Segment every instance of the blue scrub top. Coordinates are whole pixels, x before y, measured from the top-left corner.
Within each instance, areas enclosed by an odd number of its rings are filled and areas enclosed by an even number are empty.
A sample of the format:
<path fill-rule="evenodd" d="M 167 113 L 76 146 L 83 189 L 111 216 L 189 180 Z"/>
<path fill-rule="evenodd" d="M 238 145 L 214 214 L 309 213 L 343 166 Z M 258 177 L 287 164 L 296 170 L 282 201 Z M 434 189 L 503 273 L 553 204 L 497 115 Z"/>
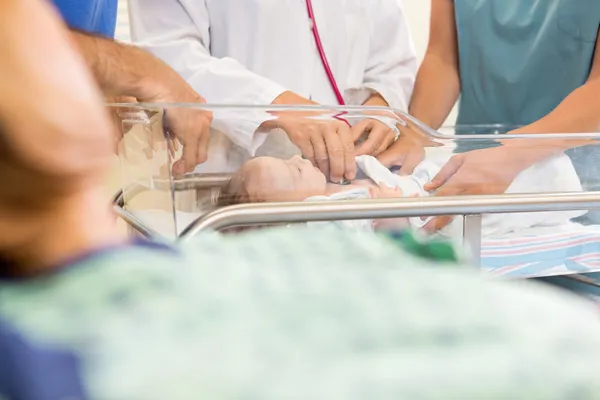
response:
<path fill-rule="evenodd" d="M 114 37 L 116 24 L 118 0 L 53 0 L 54 4 L 66 22 L 70 27 L 112 38 Z"/>
<path fill-rule="evenodd" d="M 600 0 L 454 0 L 459 49 L 461 91 L 457 124 L 498 124 L 525 125 L 533 122 L 548 114 L 567 96 L 586 81 L 590 73 L 600 21 Z"/>

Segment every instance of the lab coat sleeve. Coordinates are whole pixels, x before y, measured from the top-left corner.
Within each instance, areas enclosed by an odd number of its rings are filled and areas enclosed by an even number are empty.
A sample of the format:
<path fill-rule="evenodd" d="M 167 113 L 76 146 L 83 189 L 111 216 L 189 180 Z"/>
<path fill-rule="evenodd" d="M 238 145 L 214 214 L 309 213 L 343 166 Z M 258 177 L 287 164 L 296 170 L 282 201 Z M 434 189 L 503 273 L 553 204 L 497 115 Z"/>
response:
<path fill-rule="evenodd" d="M 231 58 L 215 58 L 210 55 L 210 22 L 205 0 L 129 0 L 131 31 L 133 41 L 137 45 L 148 50 L 171 66 L 210 104 L 228 104 L 267 105 L 287 89 L 246 69 L 241 63 Z M 250 120 L 230 119 L 227 112 L 215 112 L 213 125 L 224 132 L 234 143 L 253 154 L 264 141 L 267 135 L 254 133 L 263 121 L 259 118 Z"/>
<path fill-rule="evenodd" d="M 416 56 L 407 21 L 404 14 L 402 0 L 376 0 L 374 5 L 368 7 L 371 14 L 369 54 L 363 82 L 363 89 L 368 89 L 378 93 L 384 98 L 391 108 L 407 111 L 416 78 L 417 66 Z M 360 99 L 354 99 L 349 102 L 356 104 Z M 359 96 L 360 90 L 354 92 Z"/>

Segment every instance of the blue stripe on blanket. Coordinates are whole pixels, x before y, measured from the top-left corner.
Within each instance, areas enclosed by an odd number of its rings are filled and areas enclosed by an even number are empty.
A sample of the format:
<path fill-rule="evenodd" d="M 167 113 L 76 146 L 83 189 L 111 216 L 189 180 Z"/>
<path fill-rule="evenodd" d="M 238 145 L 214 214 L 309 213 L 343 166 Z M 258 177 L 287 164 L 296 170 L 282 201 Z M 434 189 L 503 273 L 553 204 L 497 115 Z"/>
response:
<path fill-rule="evenodd" d="M 600 234 L 576 234 L 572 236 L 562 235 L 558 237 L 550 237 L 548 241 L 541 241 L 533 244 L 525 238 L 520 238 L 513 241 L 503 240 L 501 245 L 495 246 L 492 241 L 487 241 L 482 248 L 482 268 L 487 272 L 497 275 L 501 275 L 509 277 L 538 277 L 579 273 L 588 273 L 594 271 L 600 271 Z M 525 240 L 521 245 L 518 240 Z"/>

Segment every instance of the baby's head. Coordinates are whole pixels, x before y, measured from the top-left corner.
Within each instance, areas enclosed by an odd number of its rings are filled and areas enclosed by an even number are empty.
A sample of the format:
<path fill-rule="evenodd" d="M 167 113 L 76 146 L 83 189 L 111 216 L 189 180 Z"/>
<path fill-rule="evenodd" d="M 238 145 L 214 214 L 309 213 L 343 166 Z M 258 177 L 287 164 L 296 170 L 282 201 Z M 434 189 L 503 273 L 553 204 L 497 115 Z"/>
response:
<path fill-rule="evenodd" d="M 247 162 L 236 172 L 228 183 L 223 187 L 219 196 L 218 206 L 222 206 L 252 202 L 272 202 L 301 201 L 313 196 L 325 195 L 327 187 L 327 180 L 324 174 L 309 161 L 295 156 L 288 160 L 284 160 L 270 157 L 258 157 Z"/>

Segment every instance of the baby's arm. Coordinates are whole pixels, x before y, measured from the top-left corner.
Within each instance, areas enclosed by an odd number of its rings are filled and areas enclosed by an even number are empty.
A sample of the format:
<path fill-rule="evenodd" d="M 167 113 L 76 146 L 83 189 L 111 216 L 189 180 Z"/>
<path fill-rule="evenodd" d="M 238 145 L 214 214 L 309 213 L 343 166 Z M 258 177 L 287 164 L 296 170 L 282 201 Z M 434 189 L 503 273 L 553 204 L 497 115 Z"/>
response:
<path fill-rule="evenodd" d="M 409 226 L 408 218 L 397 218 L 379 219 L 373 221 L 373 226 L 375 230 L 397 231 L 407 229 Z M 401 189 L 388 187 L 387 185 L 381 184 L 380 185 L 369 189 L 371 199 L 384 199 L 401 198 L 405 197 Z"/>
<path fill-rule="evenodd" d="M 392 188 L 384 184 L 380 184 L 380 185 L 369 188 L 369 194 L 372 199 L 376 199 L 378 198 L 383 199 L 400 198 L 404 197 L 402 189 L 396 188 Z"/>

